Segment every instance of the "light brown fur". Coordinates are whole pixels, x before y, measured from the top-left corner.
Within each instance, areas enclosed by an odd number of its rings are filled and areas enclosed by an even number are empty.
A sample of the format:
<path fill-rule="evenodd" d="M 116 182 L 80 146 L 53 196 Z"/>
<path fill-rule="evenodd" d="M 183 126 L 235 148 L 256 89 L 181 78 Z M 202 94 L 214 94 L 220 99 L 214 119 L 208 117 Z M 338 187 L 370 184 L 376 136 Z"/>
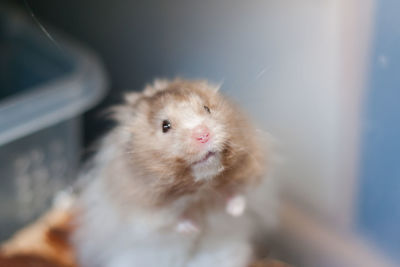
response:
<path fill-rule="evenodd" d="M 143 92 L 127 93 L 124 104 L 112 108 L 112 116 L 118 124 L 103 140 L 89 170 L 85 174 L 90 182 L 82 192 L 76 206 L 78 215 L 73 240 L 78 249 L 78 259 L 85 265 L 113 266 L 116 260 L 122 266 L 155 266 L 154 257 L 148 257 L 148 251 L 158 251 L 160 256 L 164 258 L 165 266 L 185 266 L 183 261 L 192 262 L 196 266 L 204 267 L 203 261 L 213 260 L 207 250 L 214 245 L 213 255 L 217 258 L 229 252 L 236 265 L 241 267 L 251 259 L 251 250 L 249 242 L 250 218 L 243 216 L 246 205 L 245 195 L 250 186 L 256 186 L 263 174 L 265 164 L 264 151 L 256 130 L 243 113 L 233 102 L 218 92 L 218 88 L 204 81 L 188 81 L 178 79 L 171 81 L 158 81 L 146 87 Z M 215 237 L 224 232 L 229 236 L 220 239 Z M 165 131 L 165 122 L 172 127 Z M 163 245 L 168 239 L 168 246 Z M 101 252 L 103 257 L 96 256 Z"/>

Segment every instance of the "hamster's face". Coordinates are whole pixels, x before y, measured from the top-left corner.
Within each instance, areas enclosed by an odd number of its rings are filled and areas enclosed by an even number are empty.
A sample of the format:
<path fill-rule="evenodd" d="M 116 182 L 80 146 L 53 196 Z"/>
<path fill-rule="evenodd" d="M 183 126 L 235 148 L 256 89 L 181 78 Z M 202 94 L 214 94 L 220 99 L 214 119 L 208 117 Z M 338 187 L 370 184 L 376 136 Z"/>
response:
<path fill-rule="evenodd" d="M 162 88 L 148 88 L 135 101 L 135 115 L 129 126 L 132 136 L 131 150 L 135 161 L 151 171 L 156 172 L 167 177 L 179 173 L 190 172 L 196 181 L 213 178 L 226 168 L 232 155 L 229 151 L 233 143 L 233 136 L 240 126 L 234 124 L 235 112 L 233 106 L 212 87 L 205 83 L 176 81 L 167 84 Z"/>

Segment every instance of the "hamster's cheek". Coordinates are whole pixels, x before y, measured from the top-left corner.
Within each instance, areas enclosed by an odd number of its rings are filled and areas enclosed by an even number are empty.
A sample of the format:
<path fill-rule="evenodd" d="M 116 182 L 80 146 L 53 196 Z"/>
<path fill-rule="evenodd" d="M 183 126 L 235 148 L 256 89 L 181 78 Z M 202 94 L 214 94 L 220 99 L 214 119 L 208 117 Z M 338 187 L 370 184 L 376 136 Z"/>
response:
<path fill-rule="evenodd" d="M 185 138 L 181 136 L 181 134 L 174 129 L 173 131 L 166 133 L 158 134 L 154 140 L 147 145 L 153 147 L 161 153 L 166 158 L 185 158 L 188 152 L 187 149 L 187 145 L 185 141 Z"/>
<path fill-rule="evenodd" d="M 211 142 L 213 147 L 214 148 L 210 150 L 219 151 L 221 151 L 224 145 L 224 144 L 228 138 L 228 136 L 225 125 L 222 123 L 215 120 L 210 120 L 209 124 L 210 130 L 213 134 Z"/>

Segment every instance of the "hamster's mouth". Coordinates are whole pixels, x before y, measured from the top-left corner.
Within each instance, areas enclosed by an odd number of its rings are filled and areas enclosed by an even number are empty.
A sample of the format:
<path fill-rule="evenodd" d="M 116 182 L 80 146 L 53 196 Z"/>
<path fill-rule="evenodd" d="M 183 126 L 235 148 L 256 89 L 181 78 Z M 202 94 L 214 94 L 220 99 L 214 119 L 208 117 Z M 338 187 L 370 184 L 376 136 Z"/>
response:
<path fill-rule="evenodd" d="M 199 160 L 192 163 L 192 165 L 196 165 L 201 164 L 206 162 L 211 158 L 216 156 L 216 152 L 212 151 L 209 151 L 203 158 Z"/>
<path fill-rule="evenodd" d="M 220 155 L 219 152 L 213 151 L 208 151 L 201 159 L 196 161 L 191 164 L 192 173 L 194 177 L 195 181 L 204 180 L 204 179 L 208 180 L 211 179 L 217 175 L 222 171 L 225 169 L 221 163 Z"/>

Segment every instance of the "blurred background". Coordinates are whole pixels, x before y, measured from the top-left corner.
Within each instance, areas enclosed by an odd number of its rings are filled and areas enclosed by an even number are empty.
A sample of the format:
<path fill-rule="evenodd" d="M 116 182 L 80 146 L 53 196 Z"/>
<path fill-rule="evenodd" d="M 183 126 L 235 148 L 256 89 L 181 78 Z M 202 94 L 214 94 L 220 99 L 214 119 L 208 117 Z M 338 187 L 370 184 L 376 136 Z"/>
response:
<path fill-rule="evenodd" d="M 240 103 L 275 139 L 282 161 L 276 174 L 282 197 L 279 223 L 275 239 L 281 257 L 297 266 L 400 266 L 400 104 L 400 16 L 400 2 L 395 0 L 329 0 L 319 1 L 259 0 L 243 1 L 213 0 L 195 1 L 73 0 L 65 1 L 43 0 L 27 1 L 4 1 L 0 6 L 0 187 L 0 237 L 4 239 L 20 226 L 34 218 L 47 207 L 51 194 L 73 180 L 80 161 L 95 140 L 113 125 L 101 118 L 101 110 L 120 100 L 122 91 L 139 90 L 156 77 L 205 78 L 222 85 L 222 91 Z"/>

